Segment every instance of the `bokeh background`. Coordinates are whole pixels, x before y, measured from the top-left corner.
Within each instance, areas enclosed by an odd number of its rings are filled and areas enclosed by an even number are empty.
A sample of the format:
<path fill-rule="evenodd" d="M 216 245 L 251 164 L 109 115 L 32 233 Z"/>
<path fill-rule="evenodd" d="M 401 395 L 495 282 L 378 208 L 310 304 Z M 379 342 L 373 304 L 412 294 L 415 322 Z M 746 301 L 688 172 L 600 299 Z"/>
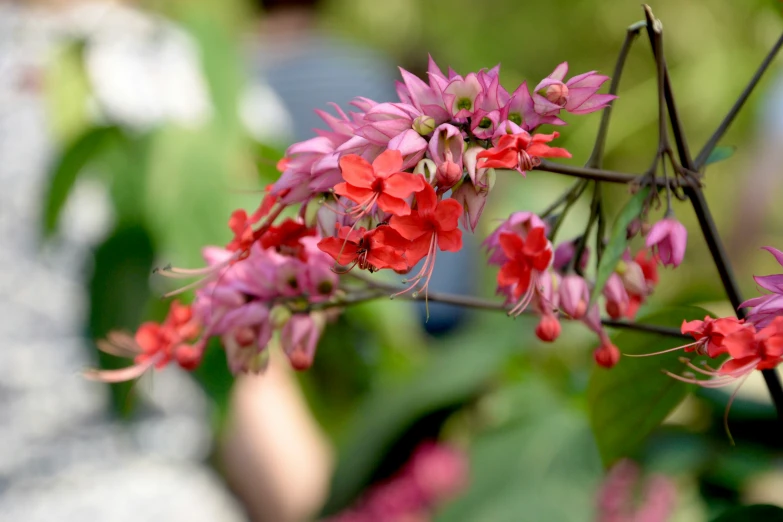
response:
<path fill-rule="evenodd" d="M 318 122 L 311 110 L 360 96 L 390 101 L 398 65 L 423 75 L 429 52 L 441 66 L 465 73 L 502 63 L 501 80 L 511 90 L 524 79 L 533 85 L 566 60 L 574 74 L 594 69 L 610 75 L 627 27 L 643 17 L 638 1 L 555 0 L 547 2 L 443 0 L 346 0 L 253 2 L 240 0 L 155 0 L 133 2 L 44 0 L 0 3 L 0 461 L 0 520 L 312 520 L 341 511 L 373 484 L 395 475 L 421 441 L 439 439 L 463 452 L 470 468 L 462 494 L 441 504 L 431 517 L 442 521 L 597 520 L 597 493 L 605 472 L 589 427 L 586 392 L 595 338 L 579 325 L 568 325 L 554 346 L 536 340 L 533 321 L 495 313 L 435 308 L 429 323 L 414 304 L 376 302 L 349 309 L 324 334 L 313 369 L 297 376 L 275 362 L 266 375 L 234 381 L 217 346 L 192 376 L 171 368 L 126 385 L 107 386 L 83 381 L 79 371 L 88 366 L 120 367 L 125 362 L 98 355 L 92 340 L 165 314 L 166 304 L 157 297 L 173 287 L 150 273 L 155 265 L 199 266 L 201 246 L 228 242 L 227 217 L 235 208 L 255 208 L 264 186 L 276 178 L 275 164 L 289 143 L 307 138 Z M 685 401 L 634 457 L 645 474 L 663 474 L 677 490 L 671 520 L 709 520 L 738 503 L 766 502 L 783 505 L 782 440 L 761 378 L 747 380 L 728 416 L 736 446 L 730 445 L 721 422 L 729 393 L 699 391 Z M 767 0 L 656 0 L 651 6 L 664 25 L 666 57 L 692 151 L 707 139 L 783 29 L 780 3 Z M 758 294 L 751 275 L 772 273 L 779 267 L 759 247 L 783 245 L 780 170 L 783 155 L 783 69 L 777 61 L 721 144 L 737 147 L 733 157 L 709 168 L 705 191 L 746 296 Z M 648 44 L 640 38 L 627 63 L 607 144 L 605 168 L 636 173 L 648 167 L 656 145 L 656 83 Z M 464 255 L 439 258 L 445 268 L 435 288 L 492 297 L 495 272 L 486 268 L 478 244 L 497 221 L 515 210 L 542 211 L 571 180 L 536 171 L 523 180 L 509 175 L 498 182 L 475 240 Z M 691 210 L 683 203 L 675 211 L 691 232 L 685 264 L 666 272 L 643 314 L 694 304 L 718 314 L 732 313 Z M 600 116 L 593 113 L 562 129 L 561 145 L 572 151 L 577 166 L 588 158 Z M 563 226 L 561 239 L 579 235 L 588 211 L 586 200 Z M 627 192 L 621 187 L 610 190 L 610 213 L 621 208 Z M 663 316 L 672 327 L 682 320 L 682 311 Z"/>

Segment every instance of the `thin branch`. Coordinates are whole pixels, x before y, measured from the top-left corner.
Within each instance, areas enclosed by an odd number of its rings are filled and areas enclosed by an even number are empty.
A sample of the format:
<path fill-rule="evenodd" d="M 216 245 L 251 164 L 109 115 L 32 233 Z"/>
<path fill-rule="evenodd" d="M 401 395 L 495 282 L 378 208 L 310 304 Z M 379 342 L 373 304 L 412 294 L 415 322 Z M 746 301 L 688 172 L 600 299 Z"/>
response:
<path fill-rule="evenodd" d="M 766 56 L 748 84 L 733 105 L 718 127 L 702 148 L 697 157 L 695 162 L 696 170 L 701 169 L 718 143 L 730 126 L 744 104 L 747 100 L 777 54 L 783 46 L 783 36 L 782 34 L 775 44 Z"/>
<path fill-rule="evenodd" d="M 617 59 L 613 73 L 608 94 L 616 95 L 618 91 L 620 81 L 627 57 L 634 41 L 638 36 L 642 28 L 646 25 L 645 22 L 638 22 L 627 28 L 626 36 Z M 594 147 L 590 157 L 585 166 L 592 168 L 601 168 L 608 129 L 611 118 L 614 101 L 613 99 L 603 110 L 600 124 Z"/>
<path fill-rule="evenodd" d="M 579 167 L 560 164 L 542 160 L 540 165 L 534 169 L 537 170 L 561 174 L 590 180 L 624 184 L 635 181 L 638 182 L 641 175 L 584 167 Z M 684 186 L 689 184 L 685 181 L 677 179 L 668 181 L 671 186 Z M 664 186 L 664 180 L 656 180 L 655 185 Z"/>

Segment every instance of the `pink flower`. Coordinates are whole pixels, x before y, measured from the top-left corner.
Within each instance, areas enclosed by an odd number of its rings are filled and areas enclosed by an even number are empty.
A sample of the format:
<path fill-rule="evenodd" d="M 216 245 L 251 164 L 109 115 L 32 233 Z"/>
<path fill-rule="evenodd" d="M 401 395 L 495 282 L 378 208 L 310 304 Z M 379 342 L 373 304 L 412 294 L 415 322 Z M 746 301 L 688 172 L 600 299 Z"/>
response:
<path fill-rule="evenodd" d="M 585 114 L 602 109 L 610 102 L 617 96 L 606 94 L 596 94 L 601 85 L 610 78 L 600 75 L 593 71 L 575 76 L 563 83 L 564 78 L 568 71 L 568 65 L 566 61 L 557 66 L 551 74 L 537 85 L 534 91 L 538 92 L 544 89 L 544 96 L 547 101 L 574 114 Z M 539 114 L 547 114 L 547 110 Z M 533 96 L 541 96 L 537 94 Z"/>
<path fill-rule="evenodd" d="M 674 218 L 664 218 L 656 223 L 651 229 L 646 239 L 646 246 L 656 251 L 660 260 L 663 265 L 676 267 L 680 265 L 683 259 L 687 243 L 687 228 Z"/>
<path fill-rule="evenodd" d="M 590 297 L 590 293 L 586 281 L 582 277 L 575 274 L 570 274 L 563 277 L 558 290 L 560 307 L 568 315 L 575 319 L 581 319 L 586 313 Z"/>
<path fill-rule="evenodd" d="M 455 164 L 460 173 L 463 167 L 462 160 L 464 145 L 464 140 L 460 130 L 456 127 L 450 124 L 443 124 L 435 129 L 428 148 L 429 156 L 435 163 L 438 168 L 445 163 Z"/>
<path fill-rule="evenodd" d="M 742 303 L 739 307 L 753 307 L 747 317 L 747 320 L 758 328 L 762 328 L 768 325 L 774 318 L 783 314 L 783 274 L 777 274 L 765 276 L 753 276 L 758 285 L 773 293 L 750 299 Z M 764 247 L 764 249 L 771 253 L 779 264 L 783 267 L 783 252 L 772 247 Z"/>
<path fill-rule="evenodd" d="M 296 314 L 291 317 L 282 328 L 280 335 L 281 346 L 288 357 L 292 367 L 296 370 L 306 370 L 312 365 L 318 341 L 325 325 L 325 317 L 322 312 L 313 312 L 309 314 Z"/>
<path fill-rule="evenodd" d="M 472 117 L 483 91 L 481 83 L 475 73 L 470 73 L 464 78 L 457 76 L 453 78 L 445 88 L 443 92 L 443 98 L 446 106 L 453 118 L 467 118 Z"/>

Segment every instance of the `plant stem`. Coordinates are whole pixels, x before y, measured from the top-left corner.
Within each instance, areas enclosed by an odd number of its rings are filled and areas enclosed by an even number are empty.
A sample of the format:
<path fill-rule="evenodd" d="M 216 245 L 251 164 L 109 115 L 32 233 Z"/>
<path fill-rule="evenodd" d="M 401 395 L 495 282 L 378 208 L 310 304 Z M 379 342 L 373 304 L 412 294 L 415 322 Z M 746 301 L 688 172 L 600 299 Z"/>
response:
<path fill-rule="evenodd" d="M 555 163 L 546 160 L 542 160 L 540 165 L 534 169 L 537 170 L 561 174 L 596 181 L 605 181 L 613 183 L 626 184 L 633 181 L 638 181 L 641 176 L 637 174 L 632 174 L 593 168 L 572 166 Z M 668 181 L 673 186 L 683 186 L 689 184 L 685 181 L 677 179 Z M 664 180 L 655 180 L 654 184 L 660 186 L 665 186 Z"/>
<path fill-rule="evenodd" d="M 680 161 L 689 170 L 698 171 L 717 142 L 729 126 L 773 58 L 783 44 L 783 35 L 775 45 L 757 72 L 723 121 L 700 153 L 701 163 L 691 158 L 679 116 L 677 112 L 671 87 L 668 81 L 668 72 L 663 61 L 667 106 Z M 687 183 L 683 185 L 685 193 L 691 201 L 703 234 L 727 295 L 739 318 L 745 318 L 745 310 L 739 307 L 743 300 L 729 261 L 701 188 Z M 761 370 L 779 418 L 783 421 L 783 387 L 775 369 Z M 655 52 L 655 35 L 652 27 L 654 20 L 651 9 L 645 5 L 645 13 L 648 20 L 648 33 Z"/>

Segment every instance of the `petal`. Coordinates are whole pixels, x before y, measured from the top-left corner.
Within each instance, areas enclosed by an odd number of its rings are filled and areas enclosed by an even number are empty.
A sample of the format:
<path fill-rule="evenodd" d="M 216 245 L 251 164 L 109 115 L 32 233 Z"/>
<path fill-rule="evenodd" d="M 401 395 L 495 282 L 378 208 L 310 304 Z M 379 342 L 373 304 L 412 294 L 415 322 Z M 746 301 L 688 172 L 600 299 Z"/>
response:
<path fill-rule="evenodd" d="M 358 187 L 367 188 L 371 188 L 376 178 L 372 166 L 363 158 L 355 154 L 348 154 L 340 158 L 339 163 L 342 173 L 343 179 L 349 184 Z"/>
<path fill-rule="evenodd" d="M 423 189 L 417 192 L 416 193 L 417 210 L 422 213 L 427 213 L 432 212 L 436 209 L 437 203 L 437 196 L 433 187 L 426 183 L 424 183 Z"/>
<path fill-rule="evenodd" d="M 439 231 L 448 231 L 456 229 L 460 218 L 463 212 L 463 208 L 457 201 L 452 198 L 441 201 L 438 203 L 434 213 L 434 217 L 437 223 L 437 227 Z"/>
<path fill-rule="evenodd" d="M 389 268 L 395 270 L 404 270 L 408 267 L 408 263 L 401 253 L 393 248 L 381 245 L 373 248 L 368 253 L 367 258 L 367 262 L 371 265 L 379 269 Z"/>
<path fill-rule="evenodd" d="M 767 290 L 778 293 L 783 293 L 783 274 L 775 274 L 777 275 L 761 276 L 754 276 L 754 279 L 758 285 Z"/>
<path fill-rule="evenodd" d="M 509 259 L 516 259 L 523 251 L 525 244 L 521 237 L 515 234 L 507 233 L 501 233 L 499 237 L 499 242 L 503 252 Z"/>
<path fill-rule="evenodd" d="M 396 216 L 406 216 L 411 213 L 411 209 L 408 203 L 403 199 L 392 196 L 386 193 L 382 193 L 377 200 L 377 205 L 385 212 L 391 213 Z"/>
<path fill-rule="evenodd" d="M 387 149 L 374 160 L 372 164 L 372 167 L 377 177 L 385 178 L 392 174 L 400 171 L 403 163 L 402 154 L 397 150 Z"/>
<path fill-rule="evenodd" d="M 424 189 L 425 182 L 422 176 L 418 174 L 412 174 L 400 172 L 391 175 L 383 181 L 383 192 L 397 198 L 406 198 L 412 194 L 420 191 Z"/>
<path fill-rule="evenodd" d="M 425 230 L 423 221 L 417 212 L 413 212 L 409 215 L 405 216 L 396 215 L 391 218 L 389 226 L 399 234 L 399 235 L 408 240 L 415 240 L 425 234 L 426 230 Z"/>
<path fill-rule="evenodd" d="M 442 231 L 437 234 L 438 247 L 443 251 L 458 252 L 462 247 L 462 231 L 456 227 L 455 229 L 448 231 Z"/>
<path fill-rule="evenodd" d="M 429 254 L 432 242 L 432 233 L 426 233 L 428 234 L 423 234 L 413 241 L 405 254 L 407 262 L 409 266 L 414 266 L 422 259 Z"/>
<path fill-rule="evenodd" d="M 356 259 L 357 253 L 357 244 L 347 241 L 341 240 L 335 237 L 329 237 L 321 240 L 317 245 L 319 249 L 329 255 L 338 263 L 342 265 L 348 265 Z"/>
<path fill-rule="evenodd" d="M 364 202 L 376 193 L 372 190 L 367 188 L 359 187 L 345 183 L 339 183 L 334 188 L 335 193 L 345 197 L 357 203 L 362 203 Z"/>
<path fill-rule="evenodd" d="M 780 265 L 783 266 L 783 253 L 779 250 L 769 246 L 765 247 L 762 248 L 766 250 L 772 254 Z"/>

